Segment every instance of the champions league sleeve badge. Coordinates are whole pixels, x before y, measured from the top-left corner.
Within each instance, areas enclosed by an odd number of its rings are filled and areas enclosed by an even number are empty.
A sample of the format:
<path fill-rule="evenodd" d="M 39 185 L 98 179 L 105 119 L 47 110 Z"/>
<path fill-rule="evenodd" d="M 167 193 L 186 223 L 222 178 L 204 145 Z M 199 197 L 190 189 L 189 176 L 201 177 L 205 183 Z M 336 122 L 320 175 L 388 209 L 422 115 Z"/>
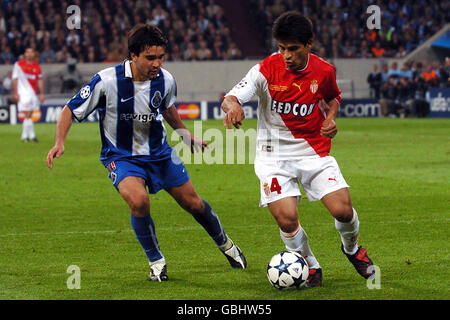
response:
<path fill-rule="evenodd" d="M 90 87 L 89 85 L 85 85 L 80 91 L 80 97 L 83 99 L 87 99 L 90 95 L 91 91 L 90 93 Z"/>

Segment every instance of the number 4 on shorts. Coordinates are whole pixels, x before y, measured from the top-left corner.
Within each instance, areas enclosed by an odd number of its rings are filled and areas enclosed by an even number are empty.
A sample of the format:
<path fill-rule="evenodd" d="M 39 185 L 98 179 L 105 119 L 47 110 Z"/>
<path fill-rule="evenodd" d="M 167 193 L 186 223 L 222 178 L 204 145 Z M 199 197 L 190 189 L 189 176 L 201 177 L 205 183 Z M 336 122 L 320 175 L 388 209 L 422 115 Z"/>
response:
<path fill-rule="evenodd" d="M 281 194 L 281 186 L 280 186 L 276 177 L 272 178 L 272 180 L 270 190 L 271 192 L 275 192 L 276 190 L 277 194 Z"/>

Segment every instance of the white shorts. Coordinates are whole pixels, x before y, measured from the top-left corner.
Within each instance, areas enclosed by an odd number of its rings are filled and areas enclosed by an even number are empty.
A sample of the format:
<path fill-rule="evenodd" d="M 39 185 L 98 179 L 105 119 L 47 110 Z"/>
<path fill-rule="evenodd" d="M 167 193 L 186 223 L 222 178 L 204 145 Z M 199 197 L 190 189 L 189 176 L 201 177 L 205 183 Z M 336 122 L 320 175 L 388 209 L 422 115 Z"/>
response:
<path fill-rule="evenodd" d="M 20 95 L 20 92 L 19 95 L 18 110 L 19 112 L 30 111 L 39 110 L 39 101 L 36 95 Z"/>
<path fill-rule="evenodd" d="M 255 159 L 254 165 L 256 174 L 260 181 L 261 198 L 260 203 L 261 208 L 267 206 L 267 204 L 286 197 L 295 196 L 300 201 L 301 194 L 299 184 L 301 184 L 309 200 L 314 201 L 320 200 L 325 195 L 343 188 L 349 188 L 334 157 L 330 156 L 322 157 L 307 158 L 300 160 L 265 160 Z"/>

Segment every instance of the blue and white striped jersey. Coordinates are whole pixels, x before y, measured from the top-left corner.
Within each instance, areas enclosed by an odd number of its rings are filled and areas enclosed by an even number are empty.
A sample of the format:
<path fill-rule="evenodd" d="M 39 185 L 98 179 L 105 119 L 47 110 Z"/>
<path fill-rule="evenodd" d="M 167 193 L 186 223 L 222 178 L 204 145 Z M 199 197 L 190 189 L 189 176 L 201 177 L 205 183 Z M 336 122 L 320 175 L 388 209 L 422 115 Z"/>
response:
<path fill-rule="evenodd" d="M 102 147 L 100 159 L 104 165 L 118 159 L 136 157 L 144 160 L 155 161 L 170 158 L 172 150 L 166 140 L 166 130 L 163 123 L 162 111 L 172 106 L 176 100 L 177 90 L 176 83 L 173 76 L 166 70 L 162 68 L 155 79 L 143 82 L 133 82 L 130 64 L 130 60 L 125 60 L 122 64 L 102 70 L 95 75 L 88 84 L 83 87 L 67 104 L 77 121 L 82 121 L 94 111 L 98 109 Z"/>

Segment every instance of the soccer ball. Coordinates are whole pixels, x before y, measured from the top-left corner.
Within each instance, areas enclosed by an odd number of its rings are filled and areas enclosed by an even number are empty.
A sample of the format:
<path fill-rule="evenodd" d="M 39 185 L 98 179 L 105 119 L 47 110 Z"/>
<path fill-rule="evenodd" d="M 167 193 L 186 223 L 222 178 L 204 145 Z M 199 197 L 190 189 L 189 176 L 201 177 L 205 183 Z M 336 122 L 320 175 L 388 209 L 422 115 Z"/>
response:
<path fill-rule="evenodd" d="M 299 289 L 304 286 L 309 275 L 309 268 L 305 259 L 301 255 L 296 252 L 283 251 L 273 256 L 270 261 L 267 268 L 267 276 L 270 283 L 276 288 L 281 290 L 284 289 L 294 287 Z"/>

